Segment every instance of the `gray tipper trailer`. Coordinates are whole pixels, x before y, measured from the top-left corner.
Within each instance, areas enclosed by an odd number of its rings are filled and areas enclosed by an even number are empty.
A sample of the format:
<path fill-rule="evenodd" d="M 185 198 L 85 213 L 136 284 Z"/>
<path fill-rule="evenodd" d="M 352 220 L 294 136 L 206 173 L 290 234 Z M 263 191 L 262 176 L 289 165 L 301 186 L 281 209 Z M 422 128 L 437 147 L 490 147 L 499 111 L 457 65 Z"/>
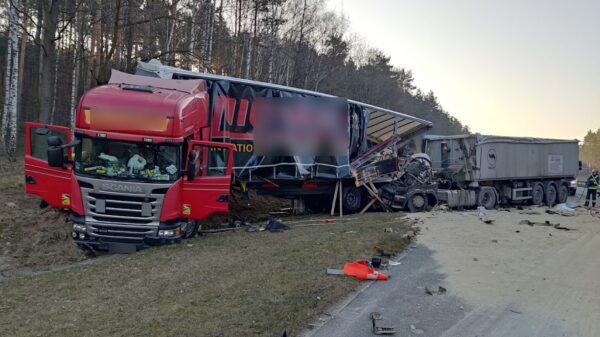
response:
<path fill-rule="evenodd" d="M 427 135 L 423 137 L 422 150 L 430 156 L 433 171 L 438 183 L 438 201 L 446 202 L 449 207 L 483 206 L 488 210 L 499 204 L 529 203 L 536 205 L 552 205 L 566 202 L 569 192 L 569 184 L 577 175 L 580 169 L 578 140 L 567 140 L 515 137 L 509 137 L 475 134 L 446 136 Z"/>
<path fill-rule="evenodd" d="M 263 82 L 186 70 L 161 64 L 158 60 L 137 63 L 136 74 L 155 77 L 184 80 L 191 79 L 202 79 L 206 81 L 210 104 L 208 116 L 211 127 L 207 140 L 232 143 L 234 147 L 233 183 L 235 187 L 254 189 L 260 194 L 296 199 L 307 204 L 305 206 L 314 210 L 324 210 L 334 193 L 337 182 L 343 183 L 341 202 L 346 211 L 354 212 L 363 208 L 368 202 L 367 192 L 364 187 L 357 187 L 352 172 L 355 163 L 376 146 L 394 139 L 390 146 L 400 148 L 434 126 L 432 122 L 399 112 L 365 103 L 347 99 L 347 108 L 349 140 L 347 153 L 343 155 L 310 157 L 304 156 L 262 156 L 255 153 L 255 126 L 252 122 L 251 113 L 257 98 L 271 97 L 276 98 L 336 98 L 335 96 L 308 90 Z M 376 187 L 389 182 L 389 174 L 374 181 Z M 395 167 L 400 167 L 401 159 L 395 158 L 391 161 Z M 224 100 L 228 104 L 218 104 Z M 230 116 L 230 121 L 224 116 Z"/>

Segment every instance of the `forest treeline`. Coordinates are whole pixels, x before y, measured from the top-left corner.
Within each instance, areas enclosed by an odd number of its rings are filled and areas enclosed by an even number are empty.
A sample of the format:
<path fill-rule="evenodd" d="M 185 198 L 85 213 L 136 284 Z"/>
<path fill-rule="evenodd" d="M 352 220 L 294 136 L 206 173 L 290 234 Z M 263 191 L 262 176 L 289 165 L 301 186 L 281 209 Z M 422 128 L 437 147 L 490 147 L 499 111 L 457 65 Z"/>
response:
<path fill-rule="evenodd" d="M 580 146 L 580 158 L 586 167 L 591 168 L 600 168 L 600 128 L 595 132 L 590 130 L 585 136 Z"/>
<path fill-rule="evenodd" d="M 385 107 L 429 120 L 436 124 L 432 132 L 443 134 L 468 132 L 468 128 L 442 108 L 433 92 L 423 92 L 415 86 L 412 71 L 392 65 L 389 57 L 379 50 L 370 47 L 349 31 L 347 20 L 341 15 L 326 9 L 326 0 L 4 0 L 6 5 L 0 14 L 0 25 L 4 33 L 0 39 L 2 126 L 2 143 L 11 148 L 24 137 L 14 137 L 24 120 L 69 125 L 70 116 L 81 94 L 90 88 L 107 82 L 111 68 L 133 73 L 137 61 L 157 58 L 164 64 L 205 72 L 252 79 L 308 89 L 350 98 Z"/>

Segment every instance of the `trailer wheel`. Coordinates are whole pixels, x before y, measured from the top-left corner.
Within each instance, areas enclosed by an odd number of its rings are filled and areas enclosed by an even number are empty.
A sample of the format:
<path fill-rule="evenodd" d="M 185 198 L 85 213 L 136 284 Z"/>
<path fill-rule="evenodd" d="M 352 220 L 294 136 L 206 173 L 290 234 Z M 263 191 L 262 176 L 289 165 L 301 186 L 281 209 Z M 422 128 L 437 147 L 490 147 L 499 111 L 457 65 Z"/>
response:
<path fill-rule="evenodd" d="M 566 203 L 567 199 L 569 195 L 570 194 L 569 189 L 565 184 L 560 184 L 558 188 L 557 195 L 557 203 Z"/>
<path fill-rule="evenodd" d="M 479 193 L 478 198 L 478 206 L 482 206 L 487 209 L 494 209 L 497 203 L 497 195 L 495 189 L 492 187 L 482 187 Z"/>
<path fill-rule="evenodd" d="M 556 203 L 557 197 L 557 192 L 556 185 L 553 183 L 549 183 L 546 188 L 544 201 L 546 205 L 550 207 L 554 205 Z"/>
<path fill-rule="evenodd" d="M 427 195 L 419 193 L 414 193 L 409 199 L 407 203 L 408 210 L 413 213 L 425 211 L 429 205 Z"/>
<path fill-rule="evenodd" d="M 344 209 L 349 212 L 356 212 L 360 211 L 363 205 L 363 199 L 364 201 L 363 192 L 362 188 L 357 188 L 353 186 L 347 186 L 343 188 L 342 193 L 343 198 L 342 199 L 342 205 Z"/>
<path fill-rule="evenodd" d="M 539 182 L 537 182 L 533 184 L 532 191 L 532 196 L 531 203 L 534 205 L 541 205 L 544 203 L 545 193 L 543 185 Z"/>

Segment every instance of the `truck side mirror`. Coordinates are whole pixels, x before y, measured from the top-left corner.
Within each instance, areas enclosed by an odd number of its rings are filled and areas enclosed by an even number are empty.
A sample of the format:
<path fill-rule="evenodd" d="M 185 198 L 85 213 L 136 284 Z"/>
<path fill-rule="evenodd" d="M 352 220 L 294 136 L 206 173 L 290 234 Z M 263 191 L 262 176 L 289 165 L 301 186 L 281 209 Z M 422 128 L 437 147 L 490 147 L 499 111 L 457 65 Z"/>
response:
<path fill-rule="evenodd" d="M 192 181 L 193 180 L 195 176 L 196 166 L 195 162 L 197 155 L 196 151 L 192 150 L 189 154 L 188 156 L 188 160 L 187 169 L 186 167 L 188 181 Z"/>
<path fill-rule="evenodd" d="M 64 150 L 62 146 L 62 141 L 60 137 L 56 136 L 48 136 L 47 140 L 48 148 L 47 152 L 48 164 L 51 167 L 64 167 L 65 160 L 64 155 Z"/>

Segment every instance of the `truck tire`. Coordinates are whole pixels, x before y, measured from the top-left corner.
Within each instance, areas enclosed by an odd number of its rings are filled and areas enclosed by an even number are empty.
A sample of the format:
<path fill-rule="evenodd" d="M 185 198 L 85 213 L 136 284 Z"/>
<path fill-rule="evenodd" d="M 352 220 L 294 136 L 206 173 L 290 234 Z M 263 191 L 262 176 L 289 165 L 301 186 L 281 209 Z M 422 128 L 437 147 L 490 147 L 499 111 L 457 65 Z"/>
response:
<path fill-rule="evenodd" d="M 478 199 L 478 206 L 482 206 L 487 209 L 492 209 L 496 207 L 497 201 L 497 194 L 494 187 L 482 187 L 479 192 Z"/>
<path fill-rule="evenodd" d="M 543 184 L 539 182 L 535 182 L 533 185 L 532 190 L 532 196 L 531 203 L 538 206 L 543 205 L 545 196 L 545 192 Z"/>
<path fill-rule="evenodd" d="M 567 199 L 569 195 L 570 194 L 569 189 L 565 184 L 561 184 L 558 186 L 557 195 L 557 203 L 566 203 Z"/>
<path fill-rule="evenodd" d="M 429 205 L 428 196 L 425 194 L 420 193 L 416 193 L 411 196 L 407 202 L 407 205 L 408 209 L 411 213 L 422 212 L 426 210 Z"/>
<path fill-rule="evenodd" d="M 181 227 L 182 233 L 182 237 L 183 239 L 187 239 L 195 237 L 198 232 L 199 225 L 197 221 L 189 221 L 191 222 L 187 222 L 187 224 Z"/>
<path fill-rule="evenodd" d="M 555 183 L 551 183 L 546 186 L 545 193 L 544 202 L 547 206 L 551 207 L 555 205 L 557 198 L 557 189 Z"/>
<path fill-rule="evenodd" d="M 364 196 L 363 189 L 352 186 L 345 186 L 342 191 L 342 207 L 348 212 L 354 213 L 359 211 L 362 209 L 364 202 Z"/>

